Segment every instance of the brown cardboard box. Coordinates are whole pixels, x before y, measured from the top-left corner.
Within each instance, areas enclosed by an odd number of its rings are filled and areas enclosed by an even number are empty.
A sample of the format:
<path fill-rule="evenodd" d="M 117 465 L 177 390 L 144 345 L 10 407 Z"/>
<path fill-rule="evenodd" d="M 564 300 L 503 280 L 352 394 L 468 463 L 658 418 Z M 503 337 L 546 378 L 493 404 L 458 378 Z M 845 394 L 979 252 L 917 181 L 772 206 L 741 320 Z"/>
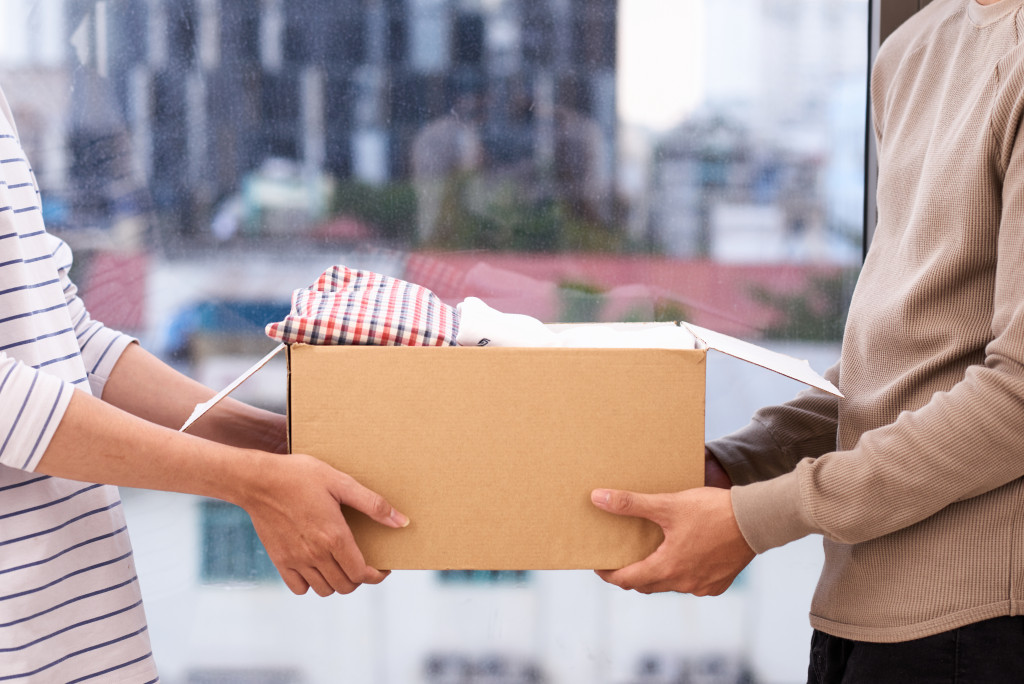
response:
<path fill-rule="evenodd" d="M 334 347 L 295 345 L 289 351 L 289 405 L 291 450 L 319 457 L 378 492 L 412 519 L 407 529 L 388 529 L 351 510 L 346 515 L 369 565 L 389 569 L 490 569 L 615 568 L 649 554 L 661 542 L 660 528 L 647 521 L 608 515 L 590 504 L 590 490 L 600 486 L 648 492 L 675 491 L 703 484 L 704 352 L 660 350 Z"/>
<path fill-rule="evenodd" d="M 384 495 L 412 519 L 408 528 L 397 530 L 378 525 L 360 513 L 346 509 L 346 515 L 369 565 L 384 569 L 543 569 L 618 568 L 649 555 L 662 541 L 661 529 L 649 521 L 609 515 L 590 503 L 590 491 L 598 486 L 645 492 L 670 492 L 703 485 L 705 362 L 707 348 L 715 348 L 813 384 L 829 386 L 803 363 L 693 326 L 705 349 L 630 349 L 345 347 L 296 345 L 289 348 L 289 416 L 291 451 L 319 457 Z"/>
<path fill-rule="evenodd" d="M 288 349 L 289 438 L 292 451 L 318 456 L 382 494 L 412 519 L 409 527 L 395 531 L 347 509 L 348 520 L 369 564 L 382 569 L 534 569 L 617 568 L 647 556 L 662 541 L 661 529 L 648 521 L 609 515 L 590 505 L 590 490 L 599 487 L 669 493 L 703 484 L 705 358 L 712 348 L 835 394 L 840 392 L 802 361 L 696 326 L 679 323 L 680 335 L 696 349 L 588 349 L 536 348 L 292 346 Z M 188 417 L 183 431 L 287 346 L 281 344 Z M 620 329 L 677 325 L 667 324 L 619 324 Z"/>

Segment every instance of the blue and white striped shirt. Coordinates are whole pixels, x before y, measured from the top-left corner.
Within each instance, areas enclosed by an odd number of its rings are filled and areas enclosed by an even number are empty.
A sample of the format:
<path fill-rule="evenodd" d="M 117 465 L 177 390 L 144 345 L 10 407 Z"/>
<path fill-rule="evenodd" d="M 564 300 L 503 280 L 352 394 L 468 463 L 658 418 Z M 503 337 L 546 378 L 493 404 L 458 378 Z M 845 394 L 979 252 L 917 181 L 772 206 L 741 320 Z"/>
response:
<path fill-rule="evenodd" d="M 130 338 L 91 320 L 68 275 L 73 257 L 66 244 L 45 232 L 35 177 L 19 143 L 7 101 L 0 90 L 0 682 L 153 682 L 157 680 L 134 562 L 117 488 L 42 476 L 33 472 L 63 415 L 75 389 L 100 395 L 103 384 Z"/>

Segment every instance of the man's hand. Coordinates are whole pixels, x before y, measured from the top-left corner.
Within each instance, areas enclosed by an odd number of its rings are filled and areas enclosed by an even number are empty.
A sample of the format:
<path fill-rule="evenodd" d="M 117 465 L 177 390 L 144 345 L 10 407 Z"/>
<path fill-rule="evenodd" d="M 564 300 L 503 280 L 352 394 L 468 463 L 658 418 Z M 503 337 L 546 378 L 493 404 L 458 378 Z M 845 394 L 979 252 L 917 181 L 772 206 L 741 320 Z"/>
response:
<path fill-rule="evenodd" d="M 308 455 L 273 456 L 260 466 L 260 486 L 240 504 L 248 513 L 267 552 L 289 589 L 296 594 L 304 594 L 310 587 L 320 596 L 351 593 L 362 583 L 377 584 L 388 575 L 367 565 L 342 514 L 341 505 L 345 504 L 364 513 L 377 522 L 393 528 L 405 527 L 409 522 L 408 518 L 394 509 L 382 496 L 368 489 L 349 476 Z"/>
<path fill-rule="evenodd" d="M 705 447 L 705 486 L 726 489 L 731 488 L 733 484 L 730 477 L 710 450 Z"/>
<path fill-rule="evenodd" d="M 724 489 L 706 487 L 670 494 L 644 494 L 613 490 L 593 490 L 592 501 L 595 506 L 611 513 L 649 519 L 661 526 L 665 537 L 663 543 L 647 558 L 618 570 L 596 570 L 601 578 L 624 589 L 634 589 L 642 593 L 673 591 L 703 596 L 722 594 L 755 555 L 742 536 L 732 510 L 730 491 Z"/>

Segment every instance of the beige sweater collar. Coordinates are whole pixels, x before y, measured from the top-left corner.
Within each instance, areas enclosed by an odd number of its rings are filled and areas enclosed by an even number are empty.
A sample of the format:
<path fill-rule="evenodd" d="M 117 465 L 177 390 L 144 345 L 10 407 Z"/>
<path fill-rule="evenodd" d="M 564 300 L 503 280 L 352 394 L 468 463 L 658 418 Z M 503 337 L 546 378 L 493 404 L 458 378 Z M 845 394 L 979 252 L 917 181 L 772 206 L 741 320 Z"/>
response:
<path fill-rule="evenodd" d="M 1001 19 L 1007 15 L 1019 9 L 1024 2 L 1024 0 L 1001 0 L 989 5 L 984 5 L 980 4 L 975 0 L 967 0 L 967 5 L 968 15 L 972 22 L 975 26 L 983 27 L 991 24 Z"/>

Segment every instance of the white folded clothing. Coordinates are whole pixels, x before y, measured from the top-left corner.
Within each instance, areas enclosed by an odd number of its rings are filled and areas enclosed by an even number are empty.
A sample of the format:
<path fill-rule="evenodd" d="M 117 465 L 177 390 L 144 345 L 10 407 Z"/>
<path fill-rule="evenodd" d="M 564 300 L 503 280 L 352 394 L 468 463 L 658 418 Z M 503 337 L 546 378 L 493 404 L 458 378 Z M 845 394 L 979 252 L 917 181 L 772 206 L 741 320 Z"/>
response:
<path fill-rule="evenodd" d="M 694 336 L 683 327 L 670 324 L 642 326 L 634 329 L 621 329 L 609 324 L 585 324 L 553 330 L 535 318 L 521 314 L 510 314 L 497 311 L 478 298 L 470 297 L 457 305 L 460 322 L 456 342 L 460 346 L 539 347 L 586 348 L 645 348 L 694 349 L 697 345 Z"/>

